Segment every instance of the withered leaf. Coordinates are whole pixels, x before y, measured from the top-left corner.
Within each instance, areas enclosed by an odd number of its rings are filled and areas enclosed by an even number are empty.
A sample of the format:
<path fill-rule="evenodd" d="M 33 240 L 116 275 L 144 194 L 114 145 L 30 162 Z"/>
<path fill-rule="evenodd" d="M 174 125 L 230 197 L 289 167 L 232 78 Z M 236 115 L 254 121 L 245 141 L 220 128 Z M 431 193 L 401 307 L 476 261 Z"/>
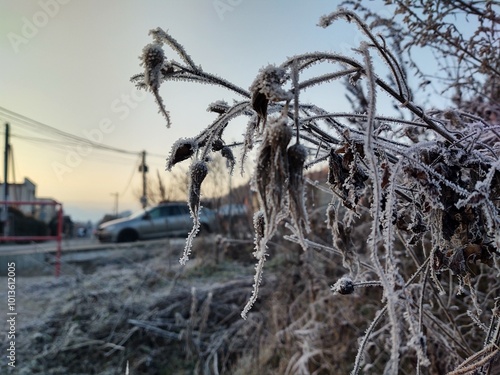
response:
<path fill-rule="evenodd" d="M 258 116 L 258 119 L 257 128 L 260 124 L 261 119 L 263 122 L 263 127 L 265 127 L 267 115 L 268 103 L 269 101 L 265 94 L 259 91 L 257 91 L 252 93 L 252 97 L 251 104 L 253 109 L 257 112 Z"/>

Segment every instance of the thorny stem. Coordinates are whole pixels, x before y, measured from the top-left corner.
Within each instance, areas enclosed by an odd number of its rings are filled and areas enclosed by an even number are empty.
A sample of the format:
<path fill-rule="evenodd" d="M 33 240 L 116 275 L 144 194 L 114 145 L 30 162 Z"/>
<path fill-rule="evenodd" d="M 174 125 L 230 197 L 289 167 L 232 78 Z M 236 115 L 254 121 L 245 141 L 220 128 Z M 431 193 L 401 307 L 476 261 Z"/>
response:
<path fill-rule="evenodd" d="M 374 76 L 375 83 L 379 86 L 391 96 L 427 124 L 429 128 L 437 133 L 452 144 L 457 140 L 449 133 L 440 127 L 431 119 L 427 116 L 423 110 L 414 104 L 402 95 L 399 94 L 395 91 L 385 82 L 376 76 Z M 357 61 L 344 56 L 318 52 L 318 53 L 303 55 L 300 59 L 311 59 L 317 61 L 326 60 L 326 61 L 330 60 L 336 62 L 341 62 L 360 70 L 365 75 L 367 74 L 365 68 Z M 290 60 L 281 65 L 285 67 L 291 64 L 295 60 Z"/>
<path fill-rule="evenodd" d="M 244 89 L 214 75 L 198 69 L 194 70 L 187 67 L 174 62 L 172 62 L 172 66 L 179 68 L 182 72 L 186 72 L 195 77 L 199 77 L 203 79 L 203 81 L 224 87 L 231 91 L 248 98 L 252 97 L 248 90 L 244 90 Z M 175 78 L 175 73 L 171 76 Z M 168 76 L 164 78 L 171 78 Z M 189 77 L 184 77 L 187 79 Z"/>
<path fill-rule="evenodd" d="M 352 372 L 351 370 L 351 375 L 355 375 L 359 374 L 361 361 L 364 354 L 364 350 L 373 330 L 380 321 L 383 316 L 387 311 L 388 307 L 386 304 L 377 314 L 375 318 L 367 329 L 363 338 L 360 344 L 355 360 L 354 366 Z"/>
<path fill-rule="evenodd" d="M 479 352 L 475 354 L 468 358 L 458 366 L 455 370 L 448 373 L 447 375 L 464 375 L 470 373 L 470 372 L 478 369 L 482 366 L 486 364 L 494 358 L 499 352 L 499 348 L 492 345 L 489 345 Z M 469 365 L 468 364 L 476 359 L 482 355 L 486 355 L 484 357 L 476 362 Z"/>
<path fill-rule="evenodd" d="M 236 104 L 227 112 L 218 117 L 207 129 L 203 131 L 202 135 L 208 134 L 205 140 L 206 144 L 202 156 L 202 160 L 207 156 L 211 149 L 212 143 L 214 137 L 222 132 L 224 128 L 228 125 L 229 121 L 237 116 L 247 109 L 249 105 L 249 101 L 243 101 Z"/>
<path fill-rule="evenodd" d="M 361 282 L 353 283 L 354 288 L 355 287 L 365 287 L 378 286 L 382 286 L 382 283 L 379 281 L 363 281 L 365 282 Z"/>
<path fill-rule="evenodd" d="M 418 328 L 419 332 L 422 332 L 423 321 L 424 301 L 424 297 L 425 293 L 424 293 L 428 278 L 429 272 L 429 265 L 427 265 L 426 269 L 423 275 L 423 277 L 421 291 L 419 299 L 418 322 Z M 421 360 L 417 361 L 417 373 L 420 374 L 421 370 L 421 365 L 420 361 Z"/>
<path fill-rule="evenodd" d="M 442 32 L 438 29 L 436 27 L 433 31 L 435 36 L 437 36 L 441 38 L 449 44 L 466 55 L 476 63 L 476 67 L 479 67 L 484 64 L 485 66 L 497 75 L 500 76 L 500 72 L 496 69 L 490 64 L 477 58 L 477 57 L 465 48 L 463 47 L 461 43 L 456 43 Z M 405 12 L 412 15 L 416 19 L 422 24 L 427 23 L 423 20 L 408 6 L 402 1 L 398 1 L 399 5 L 405 8 Z"/>
<path fill-rule="evenodd" d="M 441 299 L 436 287 L 435 283 L 432 282 L 428 284 L 431 286 L 435 299 L 439 305 L 440 308 L 446 317 L 451 326 L 455 328 L 455 333 L 458 334 L 465 346 L 458 342 L 451 334 L 447 333 L 446 329 L 441 326 L 441 321 L 436 324 L 441 328 L 443 332 L 447 335 L 459 346 L 460 346 L 466 355 L 470 355 L 473 351 L 472 350 L 465 339 L 461 331 L 456 328 L 454 319 L 450 315 L 446 307 Z M 430 256 L 427 258 L 430 259 Z"/>
<path fill-rule="evenodd" d="M 391 327 L 391 335 L 392 339 L 391 348 L 391 364 L 392 372 L 396 373 L 399 361 L 399 349 L 400 333 L 396 310 L 393 299 L 395 298 L 394 283 L 391 283 L 386 273 L 381 266 L 377 252 L 380 238 L 380 231 L 379 227 L 381 210 L 382 193 L 379 175 L 379 166 L 373 149 L 376 96 L 376 88 L 373 74 L 371 57 L 366 46 L 362 46 L 362 52 L 364 56 L 368 83 L 369 98 L 366 130 L 364 148 L 365 155 L 368 159 L 369 167 L 371 174 L 373 193 L 372 216 L 373 218 L 371 234 L 369 238 L 369 244 L 371 247 L 371 259 L 374 264 L 384 290 L 384 294 L 387 300 L 387 304 Z M 389 264 L 394 260 L 389 255 L 386 262 Z"/>
<path fill-rule="evenodd" d="M 294 124 L 296 131 L 296 143 L 298 144 L 300 143 L 300 139 L 299 116 L 299 90 L 300 92 L 299 83 L 299 79 L 298 64 L 299 63 L 295 62 L 292 67 L 292 82 L 293 86 L 294 104 Z"/>
<path fill-rule="evenodd" d="M 330 73 L 309 79 L 304 81 L 298 86 L 299 90 L 302 90 L 313 86 L 318 84 L 327 82 L 331 80 L 335 80 L 355 73 L 360 70 L 356 68 L 350 68 L 352 69 L 347 69 L 343 71 L 332 73 Z"/>
<path fill-rule="evenodd" d="M 381 46 L 363 21 L 358 17 L 356 13 L 343 9 L 341 9 L 326 17 L 332 19 L 338 17 L 345 17 L 350 22 L 352 18 L 355 20 L 357 25 L 370 40 L 381 56 L 386 62 L 392 72 L 395 81 L 398 86 L 399 94 L 402 97 L 406 97 L 406 100 L 409 100 L 409 91 L 404 79 L 404 75 L 399 65 L 394 57 L 385 47 Z M 403 86 L 405 90 L 403 91 Z"/>
<path fill-rule="evenodd" d="M 364 336 L 360 344 L 358 352 L 355 361 L 354 367 L 352 371 L 351 370 L 351 375 L 357 375 L 360 370 L 360 365 L 364 350 L 373 330 L 380 321 L 383 315 L 387 312 L 388 307 L 387 303 L 379 312 L 366 331 Z M 414 274 L 408 280 L 403 287 L 405 288 L 412 284 L 418 275 L 426 268 L 429 263 L 429 258 L 424 261 L 424 262 Z"/>

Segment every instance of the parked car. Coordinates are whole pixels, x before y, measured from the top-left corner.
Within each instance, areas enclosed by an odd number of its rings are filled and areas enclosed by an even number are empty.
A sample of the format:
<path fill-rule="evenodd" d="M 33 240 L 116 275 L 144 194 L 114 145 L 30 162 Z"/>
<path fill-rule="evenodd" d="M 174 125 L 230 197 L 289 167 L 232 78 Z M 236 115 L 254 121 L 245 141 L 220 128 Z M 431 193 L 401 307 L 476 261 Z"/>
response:
<path fill-rule="evenodd" d="M 186 236 L 192 228 L 193 222 L 186 202 L 169 202 L 135 213 L 128 217 L 109 221 L 99 225 L 97 230 L 96 235 L 100 242 L 130 242 L 138 240 L 142 240 L 165 237 Z M 210 233 L 216 231 L 218 227 L 218 221 L 215 212 L 207 208 L 202 208 L 200 216 L 201 233 Z"/>
<path fill-rule="evenodd" d="M 242 204 L 225 204 L 227 205 L 222 205 L 218 210 L 218 215 L 225 218 L 229 217 L 238 216 L 244 216 L 248 215 L 248 209 L 246 205 Z"/>

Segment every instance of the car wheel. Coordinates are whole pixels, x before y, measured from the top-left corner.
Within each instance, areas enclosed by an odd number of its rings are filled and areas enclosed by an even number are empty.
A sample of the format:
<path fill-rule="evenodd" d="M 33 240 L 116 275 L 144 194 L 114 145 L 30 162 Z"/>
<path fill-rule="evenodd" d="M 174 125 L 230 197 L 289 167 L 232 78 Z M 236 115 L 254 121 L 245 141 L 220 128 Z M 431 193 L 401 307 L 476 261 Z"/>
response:
<path fill-rule="evenodd" d="M 132 242 L 137 241 L 138 237 L 138 236 L 137 232 L 131 229 L 126 229 L 119 233 L 117 240 L 117 242 Z"/>

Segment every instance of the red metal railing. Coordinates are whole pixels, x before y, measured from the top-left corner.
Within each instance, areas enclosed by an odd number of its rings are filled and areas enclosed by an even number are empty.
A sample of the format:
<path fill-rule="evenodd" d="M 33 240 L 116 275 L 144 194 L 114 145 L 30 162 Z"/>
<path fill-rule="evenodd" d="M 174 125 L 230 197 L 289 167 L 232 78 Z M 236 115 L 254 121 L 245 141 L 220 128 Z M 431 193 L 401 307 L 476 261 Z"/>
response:
<path fill-rule="evenodd" d="M 63 219 L 63 209 L 62 204 L 54 200 L 52 201 L 0 201 L 0 206 L 7 207 L 7 206 L 26 205 L 49 205 L 57 207 L 57 234 L 54 236 L 49 235 L 47 236 L 0 236 L 0 241 L 4 241 L 8 242 L 15 241 L 22 241 L 53 240 L 57 240 L 57 245 L 55 267 L 55 275 L 57 278 L 60 274 L 61 261 L 62 243 Z M 7 219 L 8 221 L 8 214 L 6 214 Z"/>

